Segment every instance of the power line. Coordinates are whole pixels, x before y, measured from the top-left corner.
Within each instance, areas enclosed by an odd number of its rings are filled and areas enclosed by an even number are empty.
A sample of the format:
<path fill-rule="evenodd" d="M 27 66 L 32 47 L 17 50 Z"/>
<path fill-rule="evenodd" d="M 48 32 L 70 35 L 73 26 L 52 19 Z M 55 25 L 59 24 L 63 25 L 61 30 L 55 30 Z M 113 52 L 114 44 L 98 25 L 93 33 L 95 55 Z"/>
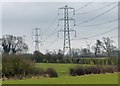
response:
<path fill-rule="evenodd" d="M 110 11 L 118 6 L 117 4 L 116 6 L 115 6 L 108 10 L 92 18 L 83 22 L 76 24 L 76 26 L 82 24 L 89 22 L 101 16 Z"/>
<path fill-rule="evenodd" d="M 56 39 L 53 40 L 51 43 L 49 43 L 49 45 L 46 48 L 49 48 L 51 45 L 53 45 L 55 42 L 57 42 L 59 39 L 56 38 Z M 60 40 L 61 40 L 61 39 Z"/>
<path fill-rule="evenodd" d="M 88 38 L 92 38 L 102 35 L 106 34 L 113 31 L 118 29 L 118 27 L 113 29 L 112 29 L 108 31 L 95 35 L 87 37 Z"/>
<path fill-rule="evenodd" d="M 88 39 L 93 38 L 98 36 L 106 34 L 113 31 L 118 29 L 118 27 L 114 28 L 112 28 L 112 29 L 102 33 L 95 35 L 91 36 L 78 39 L 72 39 L 75 40 Z"/>
<path fill-rule="evenodd" d="M 55 30 L 56 31 L 58 26 L 56 26 L 53 32 L 45 39 L 44 40 L 44 41 L 48 39 L 53 35 L 55 34 Z"/>
<path fill-rule="evenodd" d="M 82 26 L 78 26 L 81 27 L 92 27 L 102 25 L 114 22 L 120 19 L 120 18 L 118 19 L 116 19 L 105 22 L 101 23 L 94 24 Z"/>
<path fill-rule="evenodd" d="M 58 28 L 58 27 L 57 25 L 54 29 L 54 31 L 48 36 L 49 37 L 43 40 L 44 41 L 45 41 L 51 37 L 51 36 L 55 34 L 55 32 Z M 63 28 L 65 26 L 60 27 Z"/>
<path fill-rule="evenodd" d="M 74 40 L 93 40 L 102 39 L 104 37 L 99 37 L 101 38 L 91 39 L 84 38 L 78 39 L 71 39 Z M 107 37 L 112 39 L 115 38 L 119 38 L 120 36 L 110 36 L 112 37 Z"/>
<path fill-rule="evenodd" d="M 47 40 L 52 37 L 55 33 L 55 32 L 58 28 L 57 27 L 59 26 L 56 26 L 56 27 L 52 33 L 48 36 L 49 37 L 45 39 L 42 41 L 47 42 L 46 40 Z M 62 26 L 61 28 L 63 28 Z"/>
<path fill-rule="evenodd" d="M 85 7 L 86 7 L 91 4 L 92 4 L 92 3 L 94 0 L 93 1 L 88 3 L 81 7 L 75 10 L 76 11 L 78 11 L 84 8 Z"/>
<path fill-rule="evenodd" d="M 57 19 L 58 18 L 58 14 L 49 26 L 42 34 L 44 35 L 52 26 Z"/>
<path fill-rule="evenodd" d="M 92 4 L 92 3 L 94 0 L 90 2 L 77 9 L 74 11 L 78 11 L 88 6 L 88 5 Z M 59 14 L 59 13 L 57 14 L 62 15 L 64 14 Z M 73 12 L 69 12 L 67 13 L 71 13 Z"/>
<path fill-rule="evenodd" d="M 75 10 L 76 11 L 78 11 L 86 7 L 91 4 L 92 4 L 92 3 L 94 0 L 93 1 L 88 3 L 81 7 Z M 74 15 L 70 16 L 73 17 L 73 16 Z M 69 13 L 71 13 L 70 11 Z"/>
<path fill-rule="evenodd" d="M 112 5 L 115 3 L 117 2 L 115 2 L 110 4 L 109 4 L 105 6 L 91 11 L 81 13 L 75 14 L 78 15 L 82 15 L 95 12 L 99 11 Z"/>
<path fill-rule="evenodd" d="M 90 2 L 77 9 L 74 11 L 78 11 L 84 8 L 93 3 L 94 0 Z M 57 13 L 60 15 L 63 15 L 59 13 Z M 73 12 L 69 12 L 67 13 L 71 13 Z"/>

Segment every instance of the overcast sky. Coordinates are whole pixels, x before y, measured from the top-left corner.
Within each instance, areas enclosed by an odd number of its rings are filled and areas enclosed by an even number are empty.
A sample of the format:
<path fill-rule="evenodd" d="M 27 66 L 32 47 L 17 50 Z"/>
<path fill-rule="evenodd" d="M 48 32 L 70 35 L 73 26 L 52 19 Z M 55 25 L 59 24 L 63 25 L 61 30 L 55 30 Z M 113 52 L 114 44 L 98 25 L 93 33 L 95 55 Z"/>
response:
<path fill-rule="evenodd" d="M 63 18 L 63 15 L 58 15 L 58 8 L 63 7 L 66 5 L 75 8 L 76 12 L 76 15 L 72 16 L 71 12 L 70 14 L 68 15 L 76 20 L 76 24 L 86 21 L 99 15 L 112 8 L 118 4 L 119 3 L 107 2 L 94 2 L 94 1 L 90 3 L 90 4 L 79 10 L 76 9 L 78 9 L 89 3 L 90 2 L 9 2 L 2 3 L 2 34 L 11 34 L 17 36 L 21 36 L 25 35 L 26 37 L 26 42 L 29 46 L 29 52 L 33 52 L 34 50 L 34 45 L 32 37 L 32 30 L 36 28 L 37 27 L 41 29 L 42 33 L 42 45 L 40 45 L 40 51 L 44 53 L 47 49 L 52 50 L 58 50 L 59 48 L 62 49 L 63 47 L 63 39 L 59 38 L 57 38 L 57 31 L 64 28 L 60 28 L 63 26 L 62 20 L 60 23 L 60 26 L 56 26 L 58 25 L 58 20 L 59 18 Z M 76 27 L 71 26 L 73 25 L 73 22 L 71 20 L 70 25 L 71 29 L 73 29 L 77 31 L 77 37 L 74 39 L 78 39 L 88 37 L 102 33 L 110 30 L 114 28 L 118 27 L 118 21 L 112 22 L 113 23 L 104 24 L 99 26 L 87 27 L 80 27 L 83 26 L 92 25 L 101 23 L 117 19 L 118 17 L 118 7 L 115 8 L 101 16 L 89 22 L 75 26 Z M 87 41 L 88 43 L 92 42 L 91 46 L 92 45 L 94 45 L 97 38 L 107 37 L 111 37 L 118 36 L 118 30 L 115 30 L 109 33 L 105 34 L 104 34 L 100 36 L 92 38 L 88 40 L 72 40 L 71 42 L 72 48 L 82 48 L 87 47 L 86 42 Z M 110 4 L 113 4 L 99 11 L 87 13 L 83 15 L 79 15 L 82 13 L 98 9 L 106 6 Z M 118 43 L 117 42 L 118 38 L 111 38 L 116 42 L 114 43 L 117 47 Z M 75 38 L 74 37 L 74 35 L 72 32 L 71 34 L 71 39 Z M 60 14 L 63 14 L 63 11 L 59 11 Z M 60 34 L 60 37 L 63 37 L 63 34 Z M 50 28 L 51 23 L 52 25 L 51 27 Z M 53 25 L 52 23 L 54 21 Z M 56 17 L 56 21 L 55 19 Z M 0 33 L 1 35 L 1 31 Z"/>

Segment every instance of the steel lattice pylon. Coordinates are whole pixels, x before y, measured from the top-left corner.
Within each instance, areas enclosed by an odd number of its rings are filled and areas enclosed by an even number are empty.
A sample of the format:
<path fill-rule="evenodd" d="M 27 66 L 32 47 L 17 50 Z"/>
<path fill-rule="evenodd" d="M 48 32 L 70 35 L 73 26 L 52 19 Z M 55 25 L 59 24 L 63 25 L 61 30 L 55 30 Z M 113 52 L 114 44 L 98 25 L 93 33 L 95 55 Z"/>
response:
<path fill-rule="evenodd" d="M 38 28 L 33 29 L 33 33 L 32 31 L 33 35 L 35 44 L 35 51 L 39 51 L 39 44 L 41 43 L 42 35 L 41 37 L 41 32 L 39 31 L 42 31 Z"/>
<path fill-rule="evenodd" d="M 66 4 L 65 7 L 59 8 L 60 9 L 64 10 L 64 18 L 58 20 L 63 20 L 64 22 L 64 24 L 63 29 L 59 30 L 58 33 L 58 38 L 59 36 L 59 32 L 63 32 L 64 34 L 64 38 L 63 51 L 64 55 L 67 54 L 71 55 L 71 45 L 70 36 L 70 32 L 73 31 L 75 32 L 75 38 L 76 36 L 76 31 L 72 29 L 70 29 L 70 25 L 69 22 L 70 20 L 74 20 L 74 26 L 75 24 L 75 20 L 71 18 L 69 18 L 69 10 L 72 9 L 73 10 L 73 14 L 75 14 L 75 12 L 74 8 L 70 7 L 69 8 Z M 59 10 L 58 13 L 59 15 Z M 59 21 L 58 24 L 59 26 Z"/>

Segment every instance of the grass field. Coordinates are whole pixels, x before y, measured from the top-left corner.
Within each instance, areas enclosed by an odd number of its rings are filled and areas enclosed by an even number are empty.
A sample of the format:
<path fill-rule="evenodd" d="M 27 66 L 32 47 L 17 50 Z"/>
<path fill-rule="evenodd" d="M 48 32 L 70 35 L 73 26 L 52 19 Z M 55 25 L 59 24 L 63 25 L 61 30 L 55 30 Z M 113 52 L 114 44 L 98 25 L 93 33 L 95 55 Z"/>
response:
<path fill-rule="evenodd" d="M 35 65 L 40 68 L 44 68 L 45 69 L 51 67 L 49 68 L 54 68 L 57 72 L 59 75 L 59 76 L 64 75 L 68 75 L 69 69 L 70 67 L 74 67 L 80 65 L 82 64 L 65 64 L 56 63 L 58 64 L 54 63 L 39 63 Z M 89 65 L 83 64 L 81 65 L 86 66 L 91 66 Z"/>
<path fill-rule="evenodd" d="M 68 76 L 61 76 L 57 78 L 47 78 L 35 79 L 21 80 L 13 80 L 3 81 L 3 84 L 117 84 L 118 82 L 118 74 L 95 74 L 97 75 L 92 75 L 78 76 L 74 77 Z"/>
<path fill-rule="evenodd" d="M 35 79 L 34 77 L 34 79 L 18 80 L 11 80 L 3 81 L 3 84 L 117 84 L 118 82 L 118 75 L 117 73 L 111 74 L 102 74 L 90 75 L 80 76 L 76 76 L 72 77 L 74 76 L 69 76 L 68 73 L 70 67 L 75 67 L 73 66 L 82 65 L 80 64 L 53 64 L 49 63 L 51 64 L 41 63 L 40 64 L 36 64 L 37 67 L 44 68 L 44 69 L 49 68 L 47 67 L 54 68 L 56 70 L 59 75 L 59 77 L 57 78 L 51 78 L 45 77 L 47 78 L 42 77 L 39 79 Z M 86 65 L 84 66 L 88 66 L 90 65 Z"/>

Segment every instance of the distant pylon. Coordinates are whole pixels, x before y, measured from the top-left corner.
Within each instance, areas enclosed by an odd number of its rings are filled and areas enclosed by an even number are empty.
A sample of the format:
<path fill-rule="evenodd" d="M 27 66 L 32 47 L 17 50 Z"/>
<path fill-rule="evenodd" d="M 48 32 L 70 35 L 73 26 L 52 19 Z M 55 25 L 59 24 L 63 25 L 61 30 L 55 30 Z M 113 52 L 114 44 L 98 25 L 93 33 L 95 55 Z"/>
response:
<path fill-rule="evenodd" d="M 35 43 L 35 51 L 39 51 L 39 44 L 41 44 L 41 38 L 42 40 L 41 31 L 39 28 L 35 28 L 35 30 L 34 28 L 32 32 L 33 34 L 33 39 Z"/>
<path fill-rule="evenodd" d="M 69 7 L 66 5 L 63 7 L 58 9 L 58 14 L 59 16 L 59 11 L 61 8 L 64 12 L 64 17 L 58 20 L 58 26 L 59 24 L 59 20 L 63 20 L 64 22 L 64 24 L 63 29 L 59 30 L 58 33 L 58 38 L 59 36 L 59 32 L 63 32 L 64 33 L 64 37 L 63 50 L 64 55 L 68 54 L 71 55 L 71 47 L 70 36 L 70 32 L 74 31 L 75 33 L 75 38 L 76 36 L 76 31 L 72 29 L 70 29 L 70 26 L 69 21 L 72 20 L 74 21 L 74 27 L 75 25 L 75 20 L 71 18 L 69 18 L 69 10 L 72 9 L 73 10 L 73 14 L 75 14 L 75 9 L 71 7 Z"/>

